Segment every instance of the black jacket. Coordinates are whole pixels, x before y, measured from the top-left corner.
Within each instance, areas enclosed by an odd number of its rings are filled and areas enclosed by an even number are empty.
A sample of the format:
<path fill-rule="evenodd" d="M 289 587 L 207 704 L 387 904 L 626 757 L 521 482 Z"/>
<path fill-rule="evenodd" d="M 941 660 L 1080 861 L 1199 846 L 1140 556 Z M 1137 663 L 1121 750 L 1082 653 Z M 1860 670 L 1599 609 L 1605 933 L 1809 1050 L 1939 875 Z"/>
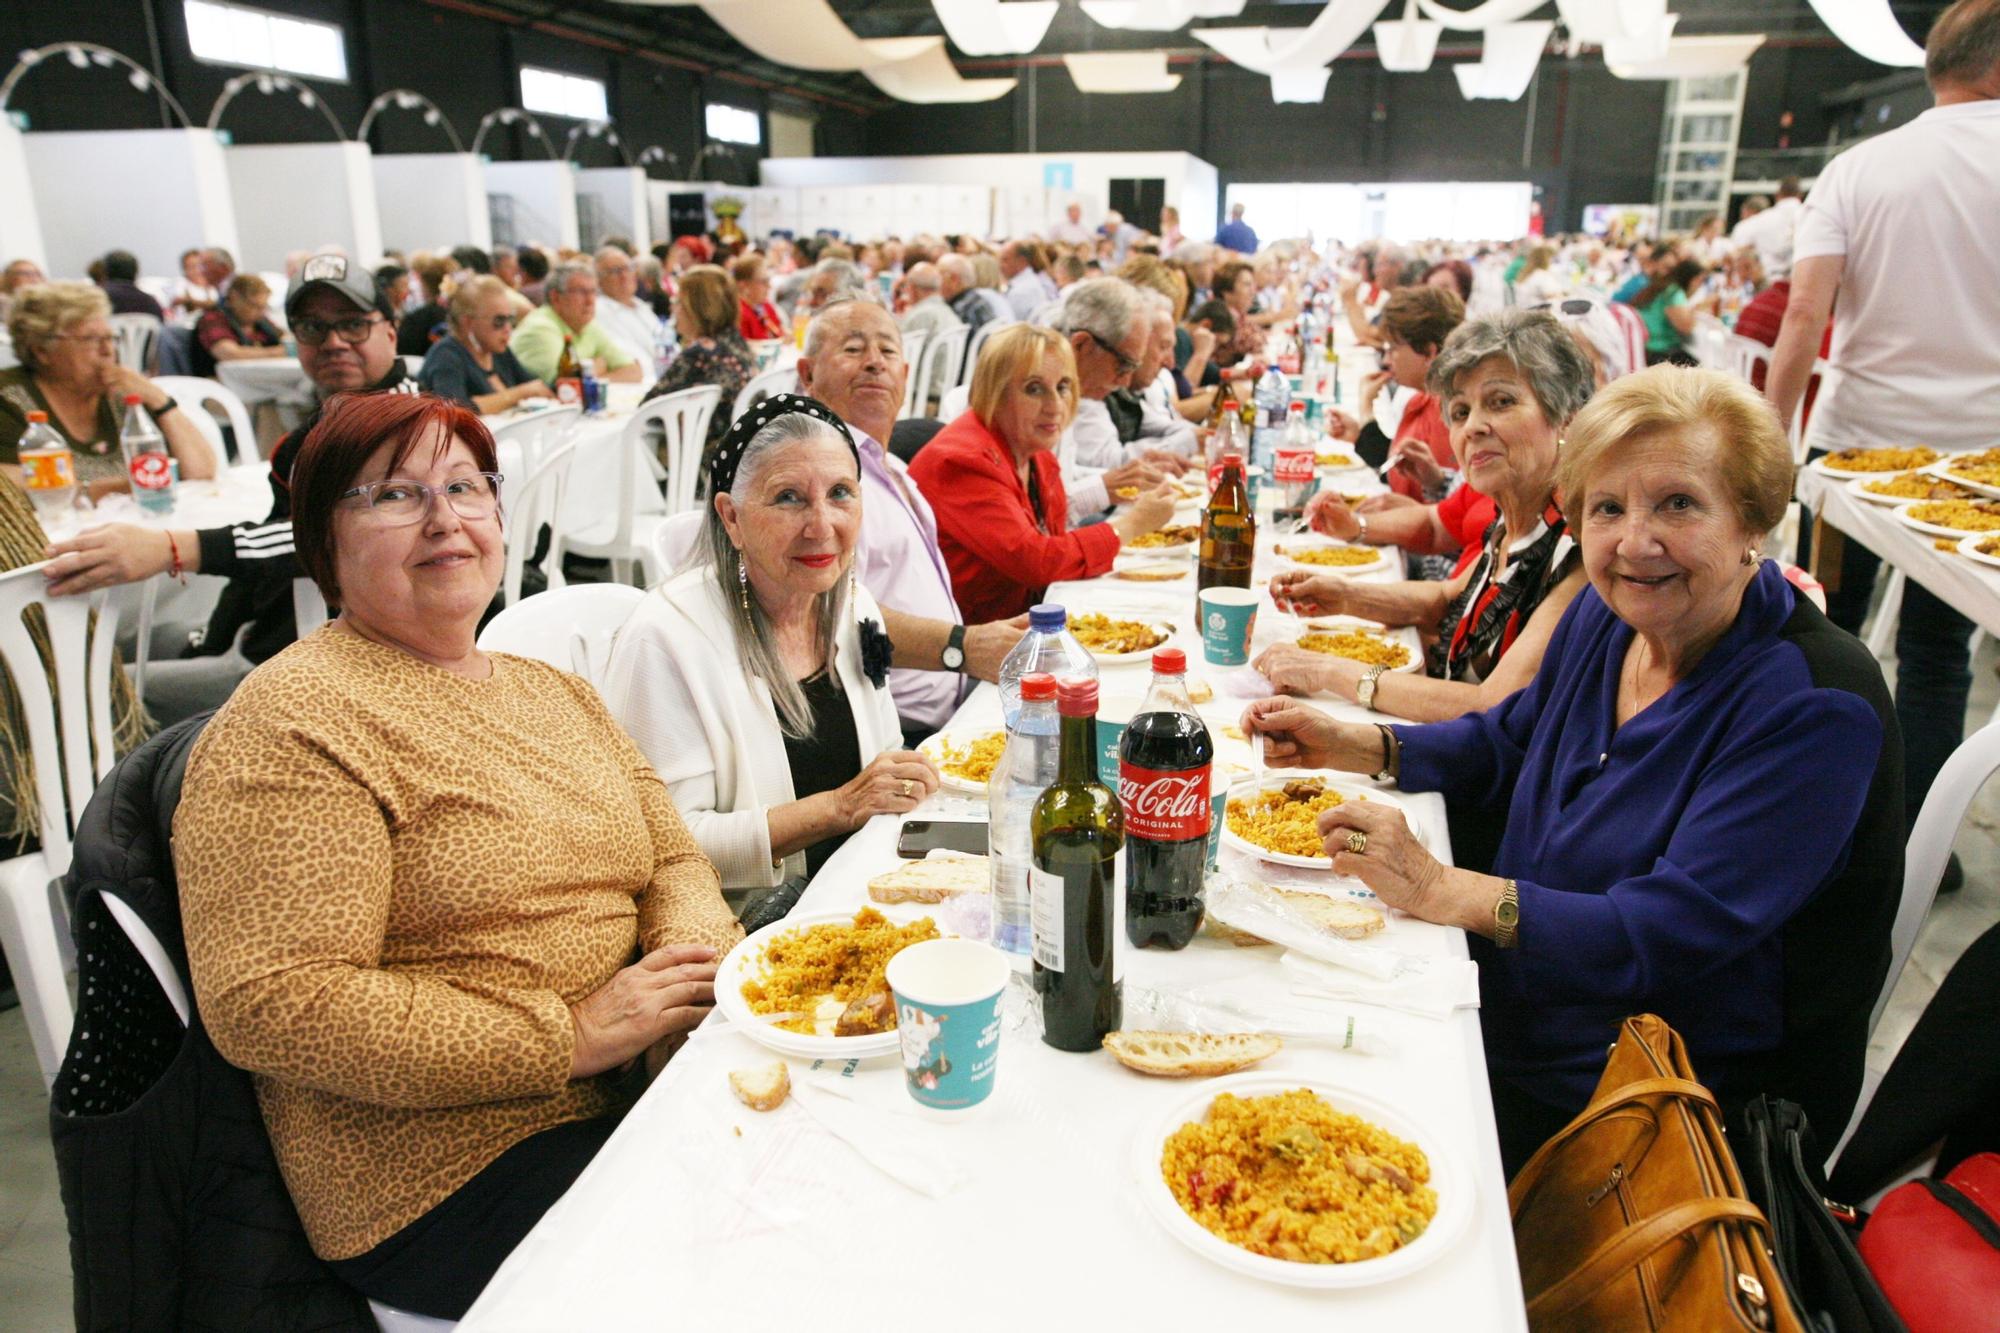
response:
<path fill-rule="evenodd" d="M 250 1078 L 218 1056 L 195 1012 L 185 1028 L 148 965 L 106 908 L 102 894 L 113 893 L 152 928 L 192 997 L 169 834 L 189 750 L 209 714 L 171 727 L 125 758 L 101 784 L 82 815 L 66 886 L 77 949 L 79 1004 L 69 1048 L 51 1096 L 51 1130 L 69 1233 L 78 1330 L 369 1330 L 376 1326 L 365 1302 L 313 1255 L 277 1167 Z"/>

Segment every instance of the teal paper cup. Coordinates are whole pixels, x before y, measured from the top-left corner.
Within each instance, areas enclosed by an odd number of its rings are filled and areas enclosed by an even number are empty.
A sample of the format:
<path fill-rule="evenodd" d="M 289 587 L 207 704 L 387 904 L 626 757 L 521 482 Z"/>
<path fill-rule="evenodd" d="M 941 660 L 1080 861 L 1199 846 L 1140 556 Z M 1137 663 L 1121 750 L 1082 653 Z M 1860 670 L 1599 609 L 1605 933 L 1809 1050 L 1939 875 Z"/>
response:
<path fill-rule="evenodd" d="M 981 1104 L 993 1090 L 1001 1032 L 1000 1004 L 1010 971 L 1006 955 L 986 944 L 967 939 L 939 939 L 910 946 L 893 957 L 885 970 L 896 1006 L 900 1049 L 909 1093 L 922 1109 L 950 1119 Z"/>
<path fill-rule="evenodd" d="M 1204 656 L 1209 664 L 1234 666 L 1247 664 L 1250 659 L 1250 647 L 1259 597 L 1256 590 L 1225 587 L 1201 590 L 1198 599 Z"/>

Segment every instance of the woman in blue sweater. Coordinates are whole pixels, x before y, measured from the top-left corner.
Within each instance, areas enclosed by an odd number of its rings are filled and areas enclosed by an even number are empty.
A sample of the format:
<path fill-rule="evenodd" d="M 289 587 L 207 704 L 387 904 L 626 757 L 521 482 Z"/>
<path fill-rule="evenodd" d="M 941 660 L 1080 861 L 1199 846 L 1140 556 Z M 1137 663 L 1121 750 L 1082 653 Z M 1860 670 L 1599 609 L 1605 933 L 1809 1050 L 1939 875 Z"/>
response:
<path fill-rule="evenodd" d="M 1766 402 L 1738 380 L 1712 372 L 1660 366 L 1601 391 L 1569 426 L 1557 487 L 1590 583 L 1564 615 L 1533 682 L 1489 711 L 1423 727 L 1336 723 L 1299 702 L 1279 697 L 1252 704 L 1244 728 L 1266 734 L 1270 762 L 1392 773 L 1405 790 L 1443 792 L 1458 816 L 1484 810 L 1505 821 L 1491 875 L 1438 864 L 1391 809 L 1353 802 L 1324 813 L 1319 824 L 1337 871 L 1361 878 L 1391 907 L 1472 932 L 1481 974 L 1482 1024 L 1508 1171 L 1586 1105 L 1623 1017 L 1658 1012 L 1685 1037 L 1697 1072 L 1731 1112 L 1760 1091 L 1790 1096 L 1831 1136 L 1846 1122 L 1859 1088 L 1870 1008 L 1886 970 L 1902 860 L 1901 746 L 1889 697 L 1873 659 L 1795 591 L 1757 549 L 1787 505 L 1793 472 L 1788 444 Z"/>

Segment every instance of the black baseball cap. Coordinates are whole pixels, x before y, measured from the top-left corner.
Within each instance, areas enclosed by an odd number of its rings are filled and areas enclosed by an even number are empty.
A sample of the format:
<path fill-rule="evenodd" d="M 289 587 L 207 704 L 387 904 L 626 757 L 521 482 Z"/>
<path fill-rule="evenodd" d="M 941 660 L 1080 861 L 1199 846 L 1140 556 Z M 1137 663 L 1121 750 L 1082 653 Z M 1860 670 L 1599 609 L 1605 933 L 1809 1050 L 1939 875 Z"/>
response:
<path fill-rule="evenodd" d="M 288 320 L 296 318 L 304 300 L 314 290 L 331 290 L 354 304 L 358 310 L 383 312 L 375 279 L 367 268 L 341 254 L 314 255 L 303 265 L 285 300 L 285 312 Z"/>

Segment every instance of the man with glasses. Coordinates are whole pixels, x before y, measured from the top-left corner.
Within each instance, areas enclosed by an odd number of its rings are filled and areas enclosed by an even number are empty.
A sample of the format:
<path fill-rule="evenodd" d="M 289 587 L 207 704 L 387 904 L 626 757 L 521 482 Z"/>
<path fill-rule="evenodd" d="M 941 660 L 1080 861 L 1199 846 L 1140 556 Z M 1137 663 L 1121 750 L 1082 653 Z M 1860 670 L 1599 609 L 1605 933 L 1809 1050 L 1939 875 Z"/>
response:
<path fill-rule="evenodd" d="M 1083 281 L 1068 289 L 1053 326 L 1068 338 L 1077 364 L 1078 409 L 1058 449 L 1072 527 L 1091 520 L 1111 507 L 1112 496 L 1120 487 L 1152 485 L 1168 472 L 1177 474 L 1186 469 L 1183 461 L 1165 452 L 1124 444 L 1104 400 L 1112 391 L 1127 386 L 1148 351 L 1152 325 L 1136 288 L 1121 279 L 1108 277 Z"/>
<path fill-rule="evenodd" d="M 517 325 L 512 344 L 513 353 L 532 373 L 553 386 L 565 343 L 569 343 L 579 367 L 588 366 L 597 376 L 613 382 L 646 383 L 639 360 L 616 341 L 598 318 L 598 281 L 590 265 L 577 261 L 555 265 L 546 281 L 547 303 L 535 309 Z"/>
<path fill-rule="evenodd" d="M 281 440 L 271 456 L 272 509 L 265 520 L 212 529 L 171 531 L 131 524 L 110 524 L 50 545 L 47 575 L 52 595 L 69 595 L 166 573 L 204 572 L 229 578 L 205 631 L 192 635 L 187 657 L 151 663 L 146 682 L 146 705 L 162 726 L 221 704 L 250 670 L 291 643 L 297 635 L 291 585 L 302 574 L 294 556 L 289 481 L 293 460 L 321 414 L 319 408 Z M 395 352 L 395 323 L 380 303 L 374 278 L 366 269 L 341 255 L 309 258 L 287 298 L 286 312 L 299 346 L 299 361 L 322 401 L 341 392 L 416 394 L 420 390 Z"/>
<path fill-rule="evenodd" d="M 599 292 L 596 313 L 597 324 L 641 366 L 655 362 L 662 342 L 662 321 L 638 295 L 638 273 L 633 258 L 622 248 L 606 245 L 595 252 L 594 263 Z"/>

